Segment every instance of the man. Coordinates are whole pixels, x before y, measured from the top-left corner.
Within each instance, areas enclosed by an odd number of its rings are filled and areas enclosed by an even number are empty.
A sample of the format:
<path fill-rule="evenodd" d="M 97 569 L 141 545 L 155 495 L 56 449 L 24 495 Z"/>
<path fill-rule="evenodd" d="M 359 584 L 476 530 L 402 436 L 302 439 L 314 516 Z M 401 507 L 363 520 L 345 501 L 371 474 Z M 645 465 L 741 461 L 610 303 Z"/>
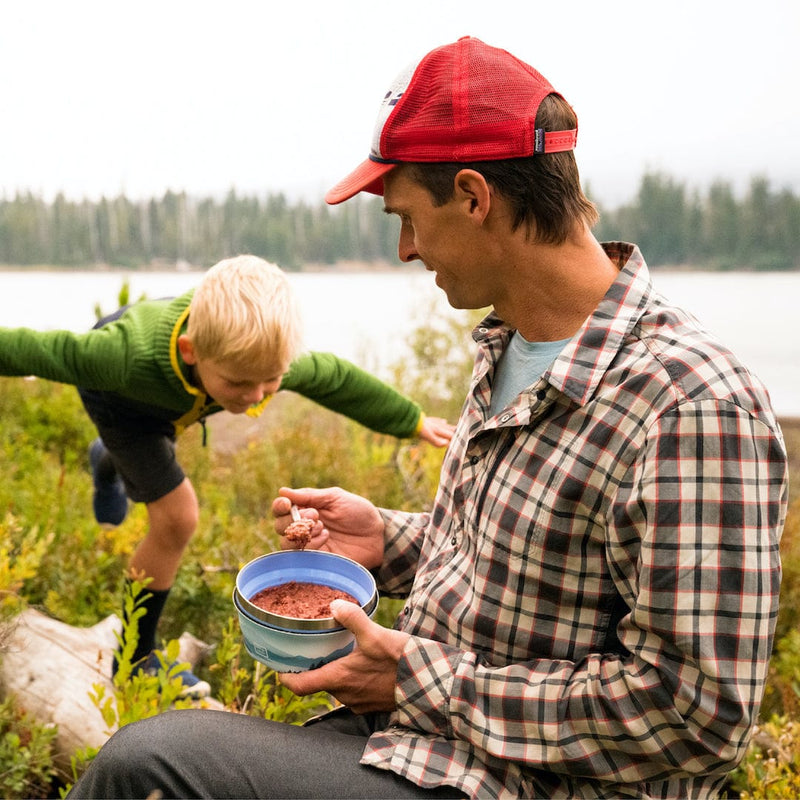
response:
<path fill-rule="evenodd" d="M 383 194 L 386 210 L 400 218 L 400 258 L 424 263 L 455 308 L 493 308 L 474 333 L 478 348 L 471 387 L 444 463 L 437 497 L 430 515 L 385 510 L 340 489 L 284 489 L 273 505 L 279 531 L 286 530 L 292 501 L 318 522 L 310 546 L 343 553 L 374 569 L 382 594 L 408 597 L 393 631 L 374 624 L 354 605 L 336 600 L 334 614 L 357 635 L 355 652 L 315 671 L 281 676 L 296 694 L 329 691 L 346 707 L 293 732 L 264 720 L 216 722 L 207 712 L 191 712 L 194 732 L 186 736 L 170 714 L 126 729 L 104 748 L 81 793 L 172 792 L 281 797 L 713 797 L 744 753 L 761 699 L 771 649 L 780 580 L 779 541 L 787 504 L 787 454 L 765 390 L 737 359 L 685 313 L 655 293 L 643 257 L 633 244 L 600 245 L 590 233 L 596 213 L 581 191 L 574 157 L 577 123 L 572 110 L 539 73 L 506 52 L 465 37 L 430 53 L 397 80 L 382 104 L 370 157 L 326 196 L 338 203 L 363 190 Z M 182 769 L 151 763 L 161 751 Z"/>

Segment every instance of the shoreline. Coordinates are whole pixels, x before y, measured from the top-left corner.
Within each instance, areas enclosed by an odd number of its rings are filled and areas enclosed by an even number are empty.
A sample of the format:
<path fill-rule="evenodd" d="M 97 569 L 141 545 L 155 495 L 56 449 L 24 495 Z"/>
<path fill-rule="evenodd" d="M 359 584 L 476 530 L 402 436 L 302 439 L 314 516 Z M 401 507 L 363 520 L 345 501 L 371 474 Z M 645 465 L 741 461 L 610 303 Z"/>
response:
<path fill-rule="evenodd" d="M 130 267 L 97 263 L 81 265 L 50 265 L 46 264 L 26 265 L 0 264 L 0 275 L 4 272 L 74 272 L 130 275 L 140 273 L 194 273 L 201 274 L 213 265 L 199 266 L 182 260 L 174 261 L 159 259 L 146 264 Z M 291 268 L 278 264 L 288 273 L 305 273 L 352 274 L 368 272 L 413 273 L 418 271 L 422 268 L 420 264 L 407 264 L 382 260 L 367 261 L 353 260 L 341 260 L 332 264 L 319 262 L 309 262 L 298 268 Z M 681 264 L 675 265 L 664 265 L 650 266 L 651 273 L 687 273 L 728 274 L 734 273 L 771 275 L 776 274 L 793 274 L 800 273 L 800 269 L 786 270 L 777 269 L 759 270 L 744 266 L 730 270 L 726 269 L 710 269 L 706 267 Z"/>
<path fill-rule="evenodd" d="M 127 275 L 153 273 L 202 274 L 212 265 L 205 267 L 191 264 L 187 262 L 155 261 L 148 264 L 130 267 L 102 264 L 90 264 L 77 266 L 37 264 L 27 265 L 0 264 L 0 275 L 4 272 L 23 273 L 28 272 L 32 273 L 41 272 L 66 273 L 70 272 Z M 287 273 L 307 273 L 350 274 L 370 272 L 395 273 L 417 273 L 422 267 L 418 264 L 409 265 L 382 260 L 366 261 L 345 260 L 330 264 L 315 262 L 310 262 L 299 268 L 294 269 L 278 265 Z"/>

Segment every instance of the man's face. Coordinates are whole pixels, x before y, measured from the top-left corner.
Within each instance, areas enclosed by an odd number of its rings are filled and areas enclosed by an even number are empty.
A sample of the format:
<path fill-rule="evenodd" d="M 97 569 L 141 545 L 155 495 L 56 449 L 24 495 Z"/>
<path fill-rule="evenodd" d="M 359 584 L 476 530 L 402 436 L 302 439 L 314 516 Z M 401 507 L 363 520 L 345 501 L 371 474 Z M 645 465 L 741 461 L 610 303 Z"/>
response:
<path fill-rule="evenodd" d="M 384 200 L 385 212 L 399 216 L 401 227 L 398 246 L 399 257 L 405 264 L 420 259 L 428 271 L 434 272 L 437 285 L 444 291 L 453 308 L 483 308 L 492 304 L 490 283 L 485 258 L 485 242 L 480 230 L 469 218 L 469 199 L 459 194 L 440 207 L 435 206 L 428 191 L 412 179 L 400 165 L 384 177 Z"/>

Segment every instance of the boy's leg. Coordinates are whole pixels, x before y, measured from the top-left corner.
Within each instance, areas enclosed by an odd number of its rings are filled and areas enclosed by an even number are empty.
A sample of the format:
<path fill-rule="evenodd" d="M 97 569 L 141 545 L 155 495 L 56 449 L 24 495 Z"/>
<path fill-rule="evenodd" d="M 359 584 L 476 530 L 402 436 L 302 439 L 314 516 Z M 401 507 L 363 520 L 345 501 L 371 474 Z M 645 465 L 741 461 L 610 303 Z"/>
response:
<path fill-rule="evenodd" d="M 116 527 L 123 522 L 128 512 L 128 499 L 123 482 L 101 438 L 96 438 L 89 447 L 89 457 L 94 487 L 93 496 L 93 509 L 96 520 L 102 525 Z"/>
<path fill-rule="evenodd" d="M 133 663 L 147 658 L 158 645 L 156 634 L 158 623 L 179 566 L 182 553 L 196 527 L 198 510 L 196 495 L 187 478 L 178 487 L 159 500 L 148 504 L 149 525 L 146 537 L 137 547 L 131 559 L 130 570 L 135 577 L 143 576 L 150 579 L 139 605 L 144 611 L 138 622 L 138 643 L 132 658 Z"/>
<path fill-rule="evenodd" d="M 393 773 L 358 764 L 366 743 L 367 731 L 354 728 L 352 735 L 344 732 L 339 724 L 332 726 L 323 721 L 303 727 L 228 712 L 189 710 L 168 712 L 124 727 L 105 745 L 68 797 L 73 798 L 142 798 L 159 789 L 163 797 L 268 798 L 419 798 L 456 798 L 465 796 L 450 786 L 426 791 Z"/>
<path fill-rule="evenodd" d="M 132 571 L 143 573 L 152 580 L 148 588 L 156 590 L 168 590 L 173 585 L 184 550 L 195 531 L 198 523 L 199 513 L 197 497 L 191 483 L 188 478 L 184 478 L 178 486 L 159 499 L 146 504 L 149 521 L 147 534 L 137 547 L 131 559 L 130 566 Z"/>
<path fill-rule="evenodd" d="M 111 393 L 79 390 L 82 400 L 102 439 L 90 447 L 90 460 L 95 483 L 121 478 L 124 485 L 123 497 L 126 511 L 128 497 L 134 502 L 146 504 L 150 523 L 147 535 L 134 553 L 130 566 L 138 574 L 150 578 L 143 606 L 145 612 L 138 625 L 139 639 L 134 661 L 142 661 L 142 669 L 157 669 L 160 663 L 151 653 L 159 644 L 156 635 L 157 626 L 183 552 L 197 525 L 198 515 L 197 498 L 176 457 L 174 429 L 171 424 L 125 406 L 125 401 Z M 187 671 L 181 677 L 188 694 L 201 696 L 210 693 L 210 686 Z M 116 673 L 116 658 L 112 670 Z"/>
<path fill-rule="evenodd" d="M 124 482 L 126 493 L 133 501 L 146 504 L 149 519 L 148 532 L 132 556 L 130 566 L 136 577 L 150 578 L 141 607 L 145 612 L 138 622 L 139 640 L 132 660 L 148 671 L 158 670 L 160 663 L 152 652 L 161 644 L 157 636 L 157 627 L 184 550 L 196 528 L 199 514 L 194 490 L 177 462 L 174 439 L 161 430 L 147 430 L 143 421 L 122 423 L 118 415 L 115 419 L 116 425 L 108 426 L 96 413 L 93 418 L 101 434 L 117 472 Z M 190 672 L 180 674 L 187 694 L 202 696 L 210 694 L 210 687 Z M 116 659 L 112 671 L 116 673 Z"/>
<path fill-rule="evenodd" d="M 147 535 L 134 552 L 130 564 L 133 575 L 141 574 L 151 579 L 144 593 L 145 597 L 141 605 L 145 613 L 138 621 L 139 640 L 132 661 L 142 661 L 142 668 L 151 671 L 157 670 L 161 663 L 150 653 L 159 646 L 156 635 L 157 626 L 171 587 L 174 582 L 184 550 L 196 528 L 199 514 L 197 498 L 190 481 L 186 477 L 179 486 L 158 500 L 147 504 L 149 523 Z M 207 696 L 211 687 L 188 670 L 180 673 L 187 696 Z"/>

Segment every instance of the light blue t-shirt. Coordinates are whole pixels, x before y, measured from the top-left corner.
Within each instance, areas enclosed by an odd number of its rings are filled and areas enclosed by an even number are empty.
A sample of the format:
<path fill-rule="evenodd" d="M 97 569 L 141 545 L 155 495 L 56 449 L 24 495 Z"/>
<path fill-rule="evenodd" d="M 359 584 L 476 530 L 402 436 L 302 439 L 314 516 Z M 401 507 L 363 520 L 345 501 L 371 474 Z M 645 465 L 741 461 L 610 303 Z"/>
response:
<path fill-rule="evenodd" d="M 493 416 L 510 404 L 522 390 L 534 384 L 549 367 L 570 339 L 548 342 L 528 342 L 519 332 L 515 332 L 500 359 L 495 372 L 491 395 L 490 412 Z"/>

